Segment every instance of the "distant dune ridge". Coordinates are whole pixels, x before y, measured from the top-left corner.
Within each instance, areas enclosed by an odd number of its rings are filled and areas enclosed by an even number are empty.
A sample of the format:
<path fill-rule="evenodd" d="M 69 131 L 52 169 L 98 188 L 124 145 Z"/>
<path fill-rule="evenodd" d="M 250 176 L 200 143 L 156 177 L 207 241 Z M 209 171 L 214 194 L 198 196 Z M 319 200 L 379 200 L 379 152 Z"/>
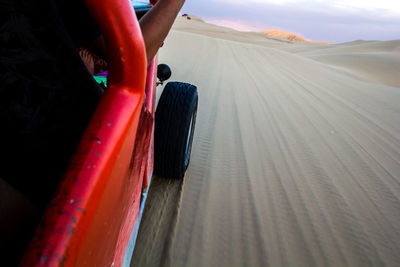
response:
<path fill-rule="evenodd" d="M 154 177 L 145 209 L 133 257 L 133 266 L 337 266 L 400 266 L 400 44 L 400 40 L 388 41 L 359 41 L 328 45 L 317 44 L 289 34 L 277 38 L 260 32 L 243 32 L 202 22 L 194 17 L 190 20 L 179 16 L 160 53 L 159 62 L 170 65 L 173 73 L 171 79 L 196 84 L 199 97 L 197 119 L 190 164 L 183 182 Z"/>
<path fill-rule="evenodd" d="M 308 42 L 318 44 L 323 44 L 327 45 L 332 44 L 328 42 L 316 41 L 310 41 L 298 35 L 291 33 L 286 32 L 282 30 L 276 29 L 272 29 L 270 30 L 265 30 L 261 32 L 263 33 L 270 37 L 275 37 L 282 38 L 286 39 L 290 41 L 304 42 Z"/>
<path fill-rule="evenodd" d="M 306 42 L 307 40 L 300 36 L 277 29 L 273 29 L 271 30 L 267 30 L 261 31 L 271 37 L 278 37 L 285 38 L 291 41 L 297 41 Z"/>

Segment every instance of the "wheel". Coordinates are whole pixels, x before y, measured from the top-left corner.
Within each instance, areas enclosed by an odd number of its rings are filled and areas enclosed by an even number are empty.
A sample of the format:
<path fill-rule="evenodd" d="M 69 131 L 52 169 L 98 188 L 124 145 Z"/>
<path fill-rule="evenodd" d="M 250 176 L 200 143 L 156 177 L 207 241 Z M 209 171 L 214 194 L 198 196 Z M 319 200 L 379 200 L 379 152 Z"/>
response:
<path fill-rule="evenodd" d="M 182 179 L 189 165 L 194 131 L 195 127 L 198 102 L 198 97 L 197 88 L 191 84 L 176 82 L 169 82 L 165 87 L 159 101 L 155 116 L 154 149 L 154 172 L 156 175 L 168 178 Z"/>

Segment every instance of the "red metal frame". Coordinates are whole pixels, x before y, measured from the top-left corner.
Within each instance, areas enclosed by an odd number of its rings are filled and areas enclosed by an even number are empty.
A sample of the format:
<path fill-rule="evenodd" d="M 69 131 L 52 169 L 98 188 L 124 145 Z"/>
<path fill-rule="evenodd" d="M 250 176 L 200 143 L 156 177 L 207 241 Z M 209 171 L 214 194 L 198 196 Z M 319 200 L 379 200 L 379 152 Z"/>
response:
<path fill-rule="evenodd" d="M 143 187 L 147 188 L 153 165 L 153 137 L 157 59 L 155 58 L 147 68 L 145 48 L 138 22 L 129 0 L 86 0 L 87 5 L 101 28 L 111 54 L 110 60 L 109 85 L 94 115 L 66 172 L 57 194 L 51 203 L 22 261 L 21 266 L 121 266 L 139 212 L 140 198 Z"/>

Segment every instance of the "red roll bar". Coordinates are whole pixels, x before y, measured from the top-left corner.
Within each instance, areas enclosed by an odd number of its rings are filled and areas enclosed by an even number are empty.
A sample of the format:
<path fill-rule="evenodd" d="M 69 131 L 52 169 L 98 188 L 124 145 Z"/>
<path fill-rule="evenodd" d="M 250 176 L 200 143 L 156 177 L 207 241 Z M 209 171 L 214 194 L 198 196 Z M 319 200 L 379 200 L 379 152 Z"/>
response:
<path fill-rule="evenodd" d="M 132 155 L 137 133 L 138 124 L 143 105 L 147 71 L 147 66 L 145 48 L 140 28 L 130 1 L 126 0 L 86 0 L 86 4 L 99 25 L 106 40 L 110 57 L 109 86 L 97 108 L 59 187 L 58 192 L 48 208 L 22 261 L 21 266 L 120 266 L 138 214 L 142 183 L 142 179 L 133 167 L 132 161 L 138 155 Z"/>

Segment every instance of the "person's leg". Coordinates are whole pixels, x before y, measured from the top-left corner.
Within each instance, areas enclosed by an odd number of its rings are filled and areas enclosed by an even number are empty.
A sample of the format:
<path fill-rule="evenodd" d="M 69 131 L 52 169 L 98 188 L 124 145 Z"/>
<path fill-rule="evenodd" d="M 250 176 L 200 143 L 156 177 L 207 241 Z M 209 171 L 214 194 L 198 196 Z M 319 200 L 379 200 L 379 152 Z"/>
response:
<path fill-rule="evenodd" d="M 0 41 L 0 81 L 0 119 L 2 126 L 0 133 L 0 146 L 2 150 L 0 154 L 0 177 L 26 196 L 39 210 L 43 210 L 54 192 L 69 161 L 102 95 L 102 90 L 93 79 L 82 62 L 71 39 L 67 33 L 53 0 L 33 1 L 24 2 L 11 0 L 7 0 L 4 8 L 0 10 L 0 25 L 2 29 Z"/>

